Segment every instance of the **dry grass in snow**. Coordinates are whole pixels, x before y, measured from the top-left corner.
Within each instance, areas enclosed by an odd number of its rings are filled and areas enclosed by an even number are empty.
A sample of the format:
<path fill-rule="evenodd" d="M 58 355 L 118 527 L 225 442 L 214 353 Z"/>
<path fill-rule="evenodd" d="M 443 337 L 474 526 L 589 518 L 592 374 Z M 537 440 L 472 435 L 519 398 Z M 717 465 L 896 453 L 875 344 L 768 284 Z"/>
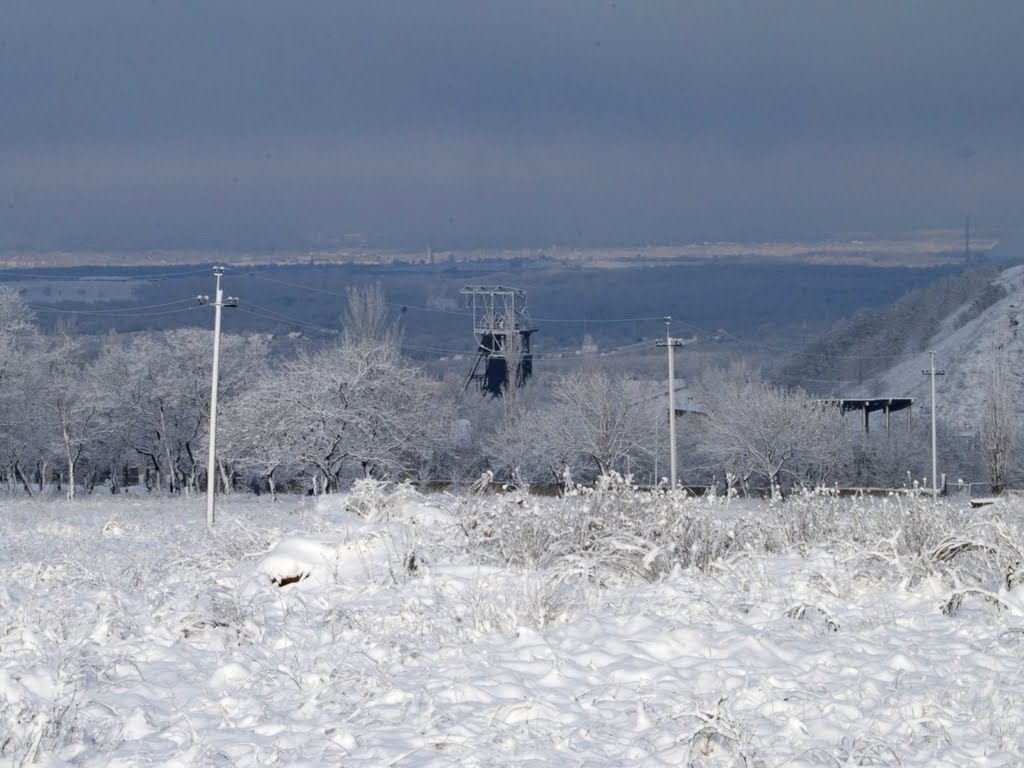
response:
<path fill-rule="evenodd" d="M 476 765 L 919 766 L 1011 765 L 1024 763 L 1024 617 L 1021 510 L 1008 502 L 977 511 L 908 498 L 844 499 L 812 494 L 777 504 L 720 499 L 671 499 L 616 487 L 558 498 L 430 496 L 370 483 L 345 496 L 281 501 L 234 497 L 222 500 L 218 529 L 206 534 L 202 501 L 131 497 L 59 501 L 5 499 L 0 540 L 0 762 L 9 765 Z"/>

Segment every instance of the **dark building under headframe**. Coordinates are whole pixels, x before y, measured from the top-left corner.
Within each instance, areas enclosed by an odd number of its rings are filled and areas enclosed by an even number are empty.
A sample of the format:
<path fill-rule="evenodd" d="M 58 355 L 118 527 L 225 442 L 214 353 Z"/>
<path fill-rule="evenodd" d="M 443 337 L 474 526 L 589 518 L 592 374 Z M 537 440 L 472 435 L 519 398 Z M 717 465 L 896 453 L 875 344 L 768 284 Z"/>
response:
<path fill-rule="evenodd" d="M 480 390 L 500 397 L 507 386 L 522 387 L 532 373 L 531 335 L 537 330 L 527 312 L 525 292 L 520 289 L 501 286 L 467 286 L 459 292 L 467 297 L 467 304 L 472 308 L 474 333 L 478 343 L 478 355 L 466 383 L 466 389 L 475 381 Z"/>

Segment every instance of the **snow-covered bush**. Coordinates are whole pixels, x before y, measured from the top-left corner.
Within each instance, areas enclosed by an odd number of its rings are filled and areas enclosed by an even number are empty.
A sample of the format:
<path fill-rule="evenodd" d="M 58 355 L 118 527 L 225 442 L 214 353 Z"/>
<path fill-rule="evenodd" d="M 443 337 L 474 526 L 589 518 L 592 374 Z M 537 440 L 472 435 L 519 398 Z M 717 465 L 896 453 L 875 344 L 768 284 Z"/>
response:
<path fill-rule="evenodd" d="M 727 507 L 715 499 L 656 493 L 637 489 L 624 482 L 606 482 L 593 489 L 581 489 L 554 500 L 514 494 L 463 499 L 458 518 L 470 552 L 483 562 L 522 569 L 578 574 L 597 584 L 659 580 L 677 569 L 707 570 L 716 561 L 743 554 L 805 552 L 815 548 L 844 547 L 867 574 L 879 569 L 910 584 L 938 574 L 950 590 L 961 584 L 1009 587 L 1021 580 L 1024 558 L 1019 519 L 973 523 L 969 511 L 919 495 L 844 498 L 826 490 L 796 493 L 784 502 L 773 501 L 746 507 Z"/>
<path fill-rule="evenodd" d="M 677 567 L 704 567 L 736 545 L 734 526 L 713 517 L 714 506 L 702 500 L 639 490 L 622 481 L 602 482 L 597 488 L 577 490 L 555 500 L 512 494 L 490 498 L 470 498 L 463 503 L 460 520 L 471 550 L 489 562 L 529 569 L 554 569 L 582 574 L 599 583 L 624 579 L 656 580 Z"/>

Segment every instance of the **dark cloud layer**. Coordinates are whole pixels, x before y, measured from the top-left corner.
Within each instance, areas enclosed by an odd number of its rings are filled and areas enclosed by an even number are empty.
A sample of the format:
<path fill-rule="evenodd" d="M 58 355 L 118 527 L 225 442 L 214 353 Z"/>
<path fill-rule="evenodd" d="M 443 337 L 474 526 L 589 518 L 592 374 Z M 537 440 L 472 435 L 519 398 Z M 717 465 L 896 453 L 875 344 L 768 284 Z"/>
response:
<path fill-rule="evenodd" d="M 1017 227 L 1024 165 L 1024 59 L 1018 39 L 1024 24 L 1024 5 L 1017 0 L 985 2 L 701 2 L 405 0 L 388 1 L 7 0 L 0 8 L 0 247 L 78 248 L 200 247 L 289 248 L 332 243 L 357 232 L 376 246 L 433 247 L 660 242 L 712 238 L 815 236 L 828 232 L 957 225 L 969 209 L 980 227 Z"/>

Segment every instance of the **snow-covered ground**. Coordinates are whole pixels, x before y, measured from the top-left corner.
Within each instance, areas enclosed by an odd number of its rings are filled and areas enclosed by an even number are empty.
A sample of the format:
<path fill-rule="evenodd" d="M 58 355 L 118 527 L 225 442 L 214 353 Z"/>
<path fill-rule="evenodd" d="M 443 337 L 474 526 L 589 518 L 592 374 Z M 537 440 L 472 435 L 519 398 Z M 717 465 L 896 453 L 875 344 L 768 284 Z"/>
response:
<path fill-rule="evenodd" d="M 0 540 L 0 764 L 112 766 L 161 765 L 531 766 L 714 765 L 774 766 L 1019 765 L 1024 763 L 1024 599 L 1021 594 L 1021 510 L 1007 502 L 969 511 L 920 499 L 793 498 L 784 503 L 664 499 L 622 490 L 545 500 L 515 496 L 421 497 L 406 489 L 364 485 L 352 495 L 279 501 L 236 496 L 221 500 L 216 530 L 206 533 L 204 500 L 96 497 L 70 502 L 4 498 Z"/>

